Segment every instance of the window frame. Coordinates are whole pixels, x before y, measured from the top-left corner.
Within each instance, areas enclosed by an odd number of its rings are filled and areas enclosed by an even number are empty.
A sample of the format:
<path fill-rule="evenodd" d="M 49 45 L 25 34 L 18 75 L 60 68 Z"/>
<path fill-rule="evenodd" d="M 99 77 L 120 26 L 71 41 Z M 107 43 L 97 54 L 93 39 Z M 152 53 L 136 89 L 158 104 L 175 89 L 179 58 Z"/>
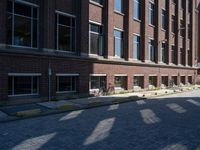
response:
<path fill-rule="evenodd" d="M 7 1 L 12 3 L 12 12 L 8 12 L 8 10 L 6 10 L 6 11 L 7 16 L 9 13 L 12 17 L 12 27 L 11 31 L 12 29 L 11 44 L 10 43 L 9 45 L 7 40 L 6 42 L 8 46 L 19 48 L 25 48 L 38 49 L 39 47 L 39 35 L 40 31 L 39 24 L 40 19 L 39 14 L 40 14 L 39 10 L 40 6 L 36 4 L 33 3 L 20 0 L 9 0 Z M 16 15 L 18 17 L 27 18 L 25 19 L 30 19 L 31 21 L 31 46 L 15 45 L 14 42 L 15 26 L 15 19 Z M 18 14 L 15 14 L 14 9 L 15 11 L 15 3 L 17 3 L 31 7 L 31 17 L 26 16 Z M 37 20 L 37 45 L 35 48 L 33 45 L 33 20 Z M 37 8 L 37 18 L 34 18 L 33 15 L 33 8 Z M 6 37 L 7 39 L 8 40 L 8 37 Z"/>
<path fill-rule="evenodd" d="M 104 77 L 105 79 L 105 86 L 106 86 L 106 81 L 107 83 L 106 79 L 107 81 L 107 75 L 105 74 L 90 74 L 90 76 L 89 80 L 90 78 L 89 83 L 89 90 L 90 92 L 97 91 L 98 91 L 102 88 L 96 88 L 94 89 L 90 87 L 92 87 L 91 84 L 92 86 L 91 81 L 92 81 L 91 78 L 93 77 L 97 77 L 98 79 L 98 87 L 101 87 L 101 82 L 102 80 L 100 79 Z M 105 87 L 105 88 L 106 88 L 106 87 Z"/>
<path fill-rule="evenodd" d="M 141 20 L 141 5 L 140 0 L 133 0 L 133 19 L 136 20 L 142 21 Z M 139 9 L 137 11 L 138 17 L 135 13 L 135 9 L 134 11 L 135 7 L 135 4 L 137 4 L 137 8 Z"/>
<path fill-rule="evenodd" d="M 141 47 L 141 36 L 139 34 L 135 34 L 134 32 L 133 36 L 133 59 L 140 60 L 141 60 L 141 55 L 140 51 Z M 134 47 L 135 49 L 135 47 L 135 43 L 137 46 L 137 56 L 136 58 L 134 54 L 135 50 Z M 135 38 L 136 37 L 137 37 L 137 41 L 134 40 Z M 139 42 L 138 40 L 139 38 Z"/>
<path fill-rule="evenodd" d="M 60 94 L 71 93 L 75 93 L 79 91 L 76 89 L 78 89 L 77 84 L 77 79 L 79 78 L 79 74 L 56 74 L 56 94 Z M 71 79 L 70 80 L 71 82 L 70 83 L 74 83 L 72 81 L 73 79 L 71 78 L 75 77 L 75 86 L 74 84 L 75 90 L 67 91 L 60 91 L 59 89 L 59 85 L 60 81 L 59 83 L 59 77 L 70 77 Z M 72 90 L 73 88 L 72 89 L 73 85 L 72 84 L 70 86 Z"/>
<path fill-rule="evenodd" d="M 11 86 L 12 90 L 12 95 L 9 95 L 9 93 L 8 93 L 8 97 L 16 97 L 31 96 L 39 96 L 40 92 L 40 76 L 43 74 L 39 73 L 8 73 L 8 77 L 11 77 L 12 79 L 12 88 Z M 29 94 L 15 94 L 15 89 L 14 85 L 15 83 L 14 78 L 17 77 L 31 77 L 31 93 Z M 37 77 L 37 93 L 33 93 L 33 77 Z"/>
<path fill-rule="evenodd" d="M 104 37 L 103 24 L 96 22 L 90 20 L 89 23 L 89 54 L 92 55 L 103 56 L 104 54 Z M 98 48 L 99 48 L 97 53 L 99 54 L 95 54 L 91 53 L 91 34 L 95 34 L 99 36 L 97 37 L 101 37 L 101 49 L 99 44 Z M 101 28 L 102 33 L 98 33 L 93 31 L 91 31 L 91 24 L 98 26 Z M 100 45 L 100 41 L 98 41 L 99 43 Z"/>
<path fill-rule="evenodd" d="M 113 31 L 114 41 L 114 57 L 119 58 L 123 58 L 124 56 L 124 31 L 120 29 L 116 28 L 115 27 Z M 116 49 L 115 45 L 116 39 L 120 40 L 121 47 L 120 50 L 120 56 L 116 55 Z M 115 35 L 115 31 L 120 32 L 121 37 L 116 37 Z"/>
<path fill-rule="evenodd" d="M 56 10 L 55 12 L 56 18 L 56 23 L 55 21 L 56 27 L 56 31 L 54 32 L 56 32 L 55 36 L 56 34 L 55 42 L 56 46 L 55 46 L 57 51 L 62 52 L 69 53 L 73 53 L 73 54 L 77 52 L 76 46 L 77 42 L 76 44 L 77 40 L 76 42 L 77 34 L 77 17 L 74 15 L 67 13 Z M 66 28 L 70 28 L 70 36 L 72 36 L 73 38 L 72 33 L 73 28 L 74 30 L 74 38 L 72 41 L 72 39 L 70 39 L 70 48 L 71 50 L 69 50 L 59 49 L 59 26 L 66 27 Z M 71 19 L 69 20 L 74 19 L 75 19 L 75 26 L 74 28 L 71 26 L 63 25 L 59 24 L 59 15 L 61 15 L 65 17 L 69 17 Z M 74 39 L 74 50 L 73 52 L 72 50 L 73 41 Z M 72 25 L 72 21 L 71 20 L 70 25 Z"/>

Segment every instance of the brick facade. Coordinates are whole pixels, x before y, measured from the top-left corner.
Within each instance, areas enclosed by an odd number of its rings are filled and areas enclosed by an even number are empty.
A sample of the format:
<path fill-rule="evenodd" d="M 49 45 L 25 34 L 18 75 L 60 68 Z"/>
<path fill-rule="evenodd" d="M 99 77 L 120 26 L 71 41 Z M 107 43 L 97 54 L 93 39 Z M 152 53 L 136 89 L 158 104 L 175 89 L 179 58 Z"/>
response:
<path fill-rule="evenodd" d="M 4 104 L 27 103 L 37 101 L 46 101 L 48 98 L 48 69 L 50 65 L 52 70 L 51 83 L 51 97 L 55 98 L 60 96 L 56 93 L 56 74 L 60 73 L 79 74 L 78 81 L 78 95 L 89 94 L 89 78 L 90 74 L 106 74 L 107 86 L 114 85 L 114 78 L 115 74 L 127 74 L 127 89 L 131 90 L 133 87 L 133 77 L 136 73 L 144 75 L 144 88 L 148 88 L 149 82 L 149 76 L 153 75 L 157 76 L 157 86 L 161 85 L 161 76 L 167 75 L 169 82 L 172 76 L 178 76 L 178 85 L 180 82 L 180 76 L 185 76 L 185 83 L 188 83 L 188 76 L 192 76 L 193 83 L 198 82 L 198 69 L 196 65 L 199 60 L 199 45 L 200 41 L 199 34 L 196 34 L 199 29 L 199 23 L 197 18 L 199 18 L 198 7 L 199 1 L 195 1 L 185 0 L 184 8 L 182 9 L 180 4 L 181 0 L 176 0 L 176 4 L 169 0 L 165 4 L 163 0 L 154 0 L 155 8 L 155 26 L 150 26 L 148 22 L 148 16 L 149 0 L 141 0 L 141 9 L 146 11 L 141 11 L 141 21 L 133 19 L 133 0 L 124 1 L 123 9 L 123 13 L 118 13 L 114 11 L 114 1 L 110 0 L 104 0 L 101 6 L 87 0 L 58 0 L 45 0 L 41 1 L 33 0 L 25 0 L 38 5 L 39 5 L 39 48 L 35 49 L 25 48 L 18 48 L 6 45 L 6 10 L 7 0 L 1 0 L 0 5 L 0 101 Z M 71 54 L 55 50 L 55 20 L 55 14 L 56 10 L 62 12 L 76 16 L 76 54 Z M 39 82 L 39 95 L 36 97 L 8 97 L 8 73 L 40 73 Z M 94 56 L 89 54 L 89 22 L 96 22 L 103 25 L 104 45 L 104 52 L 103 56 Z M 114 57 L 114 41 L 113 28 L 121 29 L 124 34 L 124 57 L 119 59 Z M 133 34 L 138 34 L 141 38 L 141 61 L 133 60 Z M 148 46 L 149 38 L 153 38 L 156 43 L 156 59 L 153 63 L 149 61 L 148 54 L 149 48 Z M 167 63 L 160 63 L 160 41 L 167 40 Z M 161 29 L 161 8 L 166 10 L 167 21 L 166 30 Z M 176 34 L 171 34 L 171 16 L 173 13 L 176 17 Z M 176 63 L 172 65 L 171 58 L 171 45 L 175 44 L 176 56 Z M 184 37 L 179 36 L 180 19 L 184 19 L 184 24 L 185 30 Z M 184 48 L 184 64 L 180 66 L 180 48 Z M 191 22 L 192 30 L 192 36 L 190 41 L 187 37 L 188 31 L 188 23 Z M 188 3 L 192 2 L 192 10 L 189 15 L 187 2 Z M 191 56 L 187 56 L 189 48 L 192 51 Z"/>

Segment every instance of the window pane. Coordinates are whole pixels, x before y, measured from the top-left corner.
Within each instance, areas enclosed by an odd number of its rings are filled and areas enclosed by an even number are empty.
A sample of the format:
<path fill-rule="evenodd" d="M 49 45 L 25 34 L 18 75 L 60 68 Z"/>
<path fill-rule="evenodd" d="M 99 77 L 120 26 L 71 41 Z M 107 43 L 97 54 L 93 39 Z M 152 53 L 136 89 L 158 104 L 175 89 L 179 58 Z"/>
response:
<path fill-rule="evenodd" d="M 33 86 L 32 93 L 39 93 L 38 89 L 39 91 L 38 86 L 38 77 L 33 77 L 33 82 L 32 80 L 33 85 L 31 86 Z"/>
<path fill-rule="evenodd" d="M 15 27 L 14 31 L 15 29 L 14 36 L 14 45 L 23 46 L 27 46 L 31 47 L 31 20 L 26 18 L 15 16 Z"/>
<path fill-rule="evenodd" d="M 38 21 L 37 20 L 33 20 L 33 35 L 32 40 L 33 44 L 32 42 L 32 47 L 36 47 L 35 48 L 37 47 L 37 44 L 38 40 L 37 42 L 38 38 L 37 36 L 38 34 L 38 23 L 37 25 Z"/>
<path fill-rule="evenodd" d="M 115 0 L 115 10 L 119 12 L 122 12 L 122 0 Z"/>
<path fill-rule="evenodd" d="M 121 88 L 126 89 L 126 77 L 121 76 L 117 76 L 116 78 L 115 76 L 115 87 L 117 88 Z"/>
<path fill-rule="evenodd" d="M 59 24 L 66 25 L 67 26 L 71 26 L 71 19 L 72 18 L 68 17 L 62 15 L 59 15 Z"/>
<path fill-rule="evenodd" d="M 65 27 L 61 26 L 59 26 L 59 49 L 62 50 L 70 50 L 70 39 L 71 37 L 70 32 L 70 28 Z"/>
<path fill-rule="evenodd" d="M 140 19 L 140 1 L 138 0 L 134 0 L 134 9 L 133 10 L 134 14 L 134 18 L 141 20 Z"/>
<path fill-rule="evenodd" d="M 15 4 L 14 9 L 15 7 L 14 13 L 19 15 L 28 16 L 26 17 L 31 17 L 31 7 L 30 6 L 19 3 L 15 3 L 14 6 Z"/>
<path fill-rule="evenodd" d="M 11 14 L 7 14 L 7 43 L 10 45 L 12 45 L 12 15 Z"/>
<path fill-rule="evenodd" d="M 31 78 L 33 77 L 14 77 L 14 89 L 15 89 L 14 93 L 15 95 L 22 94 L 31 94 Z"/>
<path fill-rule="evenodd" d="M 59 89 L 58 92 L 76 91 L 76 79 L 78 78 L 74 77 L 57 77 L 57 81 L 58 81 L 57 85 L 57 89 Z"/>
<path fill-rule="evenodd" d="M 93 54 L 98 54 L 99 46 L 98 48 L 99 42 L 99 35 L 92 33 L 90 35 L 90 44 L 91 48 L 90 46 L 90 52 Z"/>

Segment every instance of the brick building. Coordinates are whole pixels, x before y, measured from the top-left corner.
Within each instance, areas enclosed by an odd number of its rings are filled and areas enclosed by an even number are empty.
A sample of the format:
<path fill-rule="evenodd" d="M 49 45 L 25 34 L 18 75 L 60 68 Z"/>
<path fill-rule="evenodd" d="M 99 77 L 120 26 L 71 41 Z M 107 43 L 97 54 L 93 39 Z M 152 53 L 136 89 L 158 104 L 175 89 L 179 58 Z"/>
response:
<path fill-rule="evenodd" d="M 38 101 L 44 101 L 49 99 L 66 98 L 71 95 L 80 95 L 92 93 L 99 90 L 112 87 L 116 90 L 132 90 L 141 88 L 166 87 L 173 83 L 177 85 L 197 82 L 198 78 L 199 47 L 200 42 L 199 33 L 199 0 L 0 0 L 0 99 L 1 103 L 5 104 L 28 103 Z"/>

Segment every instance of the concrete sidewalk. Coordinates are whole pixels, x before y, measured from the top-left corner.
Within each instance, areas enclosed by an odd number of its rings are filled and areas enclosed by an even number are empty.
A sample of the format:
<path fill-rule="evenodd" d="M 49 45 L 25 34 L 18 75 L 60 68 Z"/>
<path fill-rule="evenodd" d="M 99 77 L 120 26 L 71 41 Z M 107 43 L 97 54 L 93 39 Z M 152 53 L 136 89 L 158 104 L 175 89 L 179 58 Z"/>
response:
<path fill-rule="evenodd" d="M 71 111 L 75 110 L 86 109 L 103 106 L 122 103 L 141 100 L 142 99 L 150 98 L 158 96 L 166 95 L 171 94 L 198 89 L 200 88 L 200 86 L 191 86 L 187 87 L 181 87 L 170 89 L 155 90 L 151 91 L 137 92 L 124 94 L 120 94 L 105 96 L 95 97 L 91 97 L 78 99 L 68 100 L 54 101 L 31 104 L 28 104 L 12 106 L 0 107 L 0 122 L 5 122 L 10 121 L 27 118 L 45 115 L 55 114 L 58 113 Z"/>

